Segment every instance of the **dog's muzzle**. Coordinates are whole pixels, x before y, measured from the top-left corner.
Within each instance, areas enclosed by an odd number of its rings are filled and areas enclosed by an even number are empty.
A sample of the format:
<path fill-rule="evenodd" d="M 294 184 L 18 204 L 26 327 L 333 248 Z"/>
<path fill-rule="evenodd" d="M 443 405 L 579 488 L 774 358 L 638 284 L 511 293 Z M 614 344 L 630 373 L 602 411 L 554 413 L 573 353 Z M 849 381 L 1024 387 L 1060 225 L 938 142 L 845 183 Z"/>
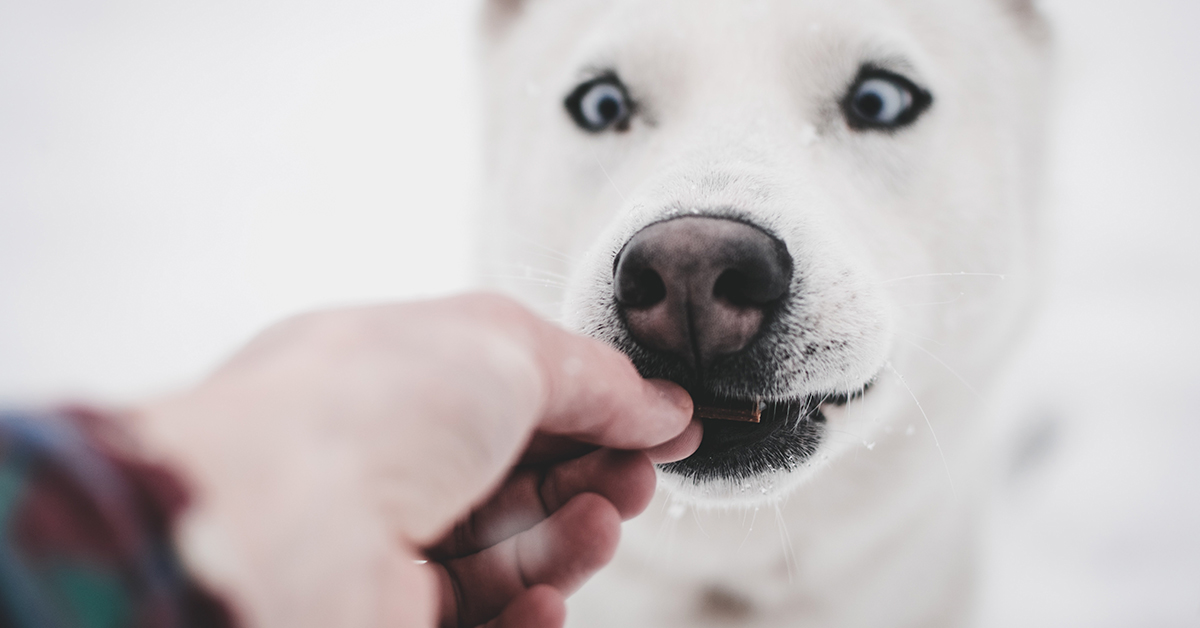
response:
<path fill-rule="evenodd" d="M 724 218 L 688 216 L 656 223 L 642 229 L 626 244 L 613 263 L 616 304 L 634 346 L 631 355 L 645 376 L 672 378 L 686 387 L 699 405 L 729 397 L 730 388 L 742 390 L 743 401 L 753 401 L 763 379 L 773 369 L 752 357 L 754 345 L 771 332 L 771 321 L 788 299 L 794 264 L 784 242 L 756 226 Z M 663 468 L 699 481 L 745 477 L 793 468 L 813 454 L 823 434 L 819 399 L 773 400 L 765 406 L 760 425 L 705 419 L 704 440 L 699 450 L 691 457 Z"/>

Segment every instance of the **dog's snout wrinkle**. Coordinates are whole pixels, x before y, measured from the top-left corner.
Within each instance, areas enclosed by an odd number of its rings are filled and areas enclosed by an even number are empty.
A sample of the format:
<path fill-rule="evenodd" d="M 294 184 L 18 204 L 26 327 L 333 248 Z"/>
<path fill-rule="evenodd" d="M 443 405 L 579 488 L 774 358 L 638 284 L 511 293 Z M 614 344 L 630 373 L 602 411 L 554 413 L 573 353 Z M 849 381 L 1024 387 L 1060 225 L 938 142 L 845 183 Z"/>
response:
<path fill-rule="evenodd" d="M 615 271 L 616 298 L 631 336 L 643 346 L 679 357 L 698 370 L 719 357 L 736 353 L 749 345 L 761 329 L 768 311 L 786 295 L 792 274 L 792 261 L 783 242 L 760 229 L 746 223 L 720 218 L 690 216 L 652 224 L 634 235 L 618 256 Z"/>

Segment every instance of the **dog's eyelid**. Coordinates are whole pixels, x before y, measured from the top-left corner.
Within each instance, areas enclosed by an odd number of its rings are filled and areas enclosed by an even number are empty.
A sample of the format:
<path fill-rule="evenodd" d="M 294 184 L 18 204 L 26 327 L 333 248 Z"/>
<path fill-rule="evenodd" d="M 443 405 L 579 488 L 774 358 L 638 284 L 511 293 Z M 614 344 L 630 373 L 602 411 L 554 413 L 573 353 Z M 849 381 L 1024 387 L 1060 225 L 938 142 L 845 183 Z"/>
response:
<path fill-rule="evenodd" d="M 934 100 L 931 92 L 910 78 L 911 74 L 898 71 L 900 65 L 911 68 L 911 64 L 899 59 L 892 58 L 884 61 L 870 61 L 862 63 L 842 98 L 841 107 L 844 117 L 851 128 L 857 131 L 870 131 L 888 133 L 896 133 L 912 125 L 929 109 Z M 900 103 L 894 98 L 890 99 L 879 92 L 879 88 L 888 84 L 893 86 L 893 95 L 900 96 L 896 90 L 902 90 L 907 102 Z M 879 116 L 879 111 L 891 111 L 891 116 Z M 873 100 L 859 100 L 860 96 L 865 96 Z M 884 104 L 890 100 L 893 107 L 888 107 Z M 869 105 L 865 110 L 861 107 L 865 102 Z M 873 82 L 875 90 L 869 88 Z"/>
<path fill-rule="evenodd" d="M 899 80 L 923 91 L 927 91 L 923 86 L 924 82 L 914 68 L 906 64 L 897 68 L 897 64 L 865 63 L 860 66 L 855 79 L 856 83 L 865 77 L 885 77 Z"/>
<path fill-rule="evenodd" d="M 615 79 L 620 82 L 620 74 L 614 67 L 606 65 L 588 65 L 577 72 L 574 78 L 576 84 L 580 84 L 607 78 Z"/>
<path fill-rule="evenodd" d="M 592 69 L 583 75 L 590 77 L 581 80 L 566 97 L 563 102 L 571 117 L 580 128 L 589 133 L 596 134 L 608 131 L 623 133 L 630 129 L 630 121 L 639 111 L 638 102 L 630 96 L 628 88 L 613 69 Z M 588 100 L 589 95 L 594 95 L 597 89 L 605 86 L 613 87 L 620 93 L 614 96 L 609 92 L 609 99 L 617 110 L 604 113 L 595 110 L 596 102 Z M 610 114 L 620 116 L 613 119 Z"/>
<path fill-rule="evenodd" d="M 908 77 L 915 77 L 914 82 L 923 75 L 916 63 L 911 62 L 908 56 L 900 53 L 868 54 L 861 57 L 858 64 L 859 71 L 870 70 L 877 70 Z"/>
<path fill-rule="evenodd" d="M 570 92 L 578 90 L 583 87 L 605 83 L 613 84 L 619 88 L 628 96 L 629 89 L 618 71 L 613 68 L 605 66 L 589 66 L 578 72 L 571 81 L 567 91 Z"/>

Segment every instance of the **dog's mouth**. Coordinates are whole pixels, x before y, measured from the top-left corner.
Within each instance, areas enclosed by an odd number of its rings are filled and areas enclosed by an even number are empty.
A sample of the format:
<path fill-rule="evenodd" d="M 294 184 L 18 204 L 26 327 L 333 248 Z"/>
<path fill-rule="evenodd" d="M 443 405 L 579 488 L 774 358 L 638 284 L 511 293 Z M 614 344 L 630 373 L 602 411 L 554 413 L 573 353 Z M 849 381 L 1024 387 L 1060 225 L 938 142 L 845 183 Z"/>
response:
<path fill-rule="evenodd" d="M 828 405 L 843 405 L 863 395 L 870 384 L 853 393 L 825 394 L 761 403 L 758 423 L 717 419 L 702 418 L 704 436 L 699 448 L 690 458 L 661 466 L 664 472 L 679 475 L 696 483 L 717 480 L 739 479 L 793 470 L 809 460 L 816 452 L 824 436 L 826 423 L 822 408 Z M 755 400 L 727 400 L 720 402 L 721 406 L 739 405 L 753 407 Z M 698 406 L 714 403 L 704 396 L 693 394 Z"/>

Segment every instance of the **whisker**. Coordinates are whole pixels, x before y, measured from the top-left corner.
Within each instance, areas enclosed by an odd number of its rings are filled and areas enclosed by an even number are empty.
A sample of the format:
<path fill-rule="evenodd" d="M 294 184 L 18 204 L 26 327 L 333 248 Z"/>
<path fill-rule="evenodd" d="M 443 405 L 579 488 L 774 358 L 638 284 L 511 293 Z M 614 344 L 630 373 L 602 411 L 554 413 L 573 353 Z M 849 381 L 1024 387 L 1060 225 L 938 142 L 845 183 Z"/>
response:
<path fill-rule="evenodd" d="M 851 398 L 847 400 L 845 405 L 846 421 L 848 425 L 853 425 L 857 414 L 853 403 L 854 399 Z M 861 391 L 866 388 L 863 385 L 859 395 L 863 394 Z"/>
<path fill-rule="evenodd" d="M 960 300 L 965 296 L 966 292 L 960 292 L 958 296 L 953 299 L 944 301 L 907 304 L 901 304 L 897 307 L 914 307 L 951 304 Z"/>
<path fill-rule="evenodd" d="M 783 545 L 785 565 L 788 573 L 789 584 L 793 583 L 793 570 L 798 571 L 797 561 L 794 550 L 782 511 L 778 502 L 773 505 L 775 511 L 777 526 L 780 532 L 781 540 Z"/>
<path fill-rule="evenodd" d="M 825 432 L 826 434 L 831 436 L 836 435 L 844 435 L 849 437 L 848 442 L 860 442 L 864 439 L 860 435 L 844 430 L 837 430 L 826 427 Z"/>
<path fill-rule="evenodd" d="M 869 384 L 865 382 L 860 388 L 858 399 L 858 408 L 860 413 L 866 413 L 866 401 L 865 397 Z M 878 425 L 879 421 L 878 415 L 871 420 L 874 424 Z"/>
<path fill-rule="evenodd" d="M 513 271 L 527 276 L 538 275 L 564 281 L 569 281 L 570 277 L 566 275 L 547 269 L 525 264 L 512 263 L 512 264 L 497 265 L 497 269 L 506 267 Z"/>
<path fill-rule="evenodd" d="M 526 244 L 543 250 L 539 251 L 531 251 L 531 253 L 570 264 L 575 264 L 578 260 L 569 254 L 551 248 L 527 238 L 526 239 Z"/>
<path fill-rule="evenodd" d="M 942 347 L 946 346 L 945 343 L 937 340 L 916 334 L 907 330 L 897 329 L 897 332 L 905 334 L 924 341 L 929 342 Z"/>
<path fill-rule="evenodd" d="M 565 284 L 551 280 L 517 275 L 484 274 L 480 277 L 487 279 L 511 280 L 520 281 L 533 285 L 551 288 L 560 289 L 566 288 Z"/>
<path fill-rule="evenodd" d="M 699 518 L 698 513 L 696 508 L 690 508 L 694 520 L 698 528 L 706 538 L 710 538 L 708 534 L 704 529 L 702 524 Z"/>
<path fill-rule="evenodd" d="M 659 552 L 668 553 L 673 544 L 679 521 L 682 515 L 676 516 L 673 511 L 677 508 L 685 508 L 683 504 L 675 500 L 674 494 L 672 491 L 664 501 L 663 510 L 666 515 L 663 519 L 656 536 L 656 541 L 650 556 L 655 557 Z"/>
<path fill-rule="evenodd" d="M 574 264 L 580 260 L 564 251 L 559 250 L 537 241 L 529 237 L 523 232 L 510 225 L 506 224 L 501 228 L 515 240 L 528 245 L 542 250 L 535 253 L 556 259 L 570 264 Z"/>
<path fill-rule="evenodd" d="M 495 279 L 517 279 L 526 280 L 549 281 L 561 286 L 565 286 L 566 282 L 563 278 L 556 276 L 552 273 L 540 273 L 530 267 L 519 272 L 498 272 L 482 273 L 480 276 L 484 278 Z"/>
<path fill-rule="evenodd" d="M 977 389 L 968 382 L 959 373 L 940 358 L 928 350 L 916 343 L 906 339 L 900 339 L 908 344 L 921 351 L 941 365 L 957 379 L 973 394 L 977 397 L 981 396 Z"/>
<path fill-rule="evenodd" d="M 627 198 L 612 178 L 607 170 L 595 152 L 593 152 L 592 155 L 595 161 L 613 188 L 621 198 L 623 203 L 628 203 Z"/>
<path fill-rule="evenodd" d="M 747 531 L 745 536 L 742 541 L 738 546 L 737 551 L 739 552 L 745 544 L 753 530 L 757 517 L 759 511 L 759 507 L 755 506 L 753 510 L 753 515 L 751 518 L 750 525 Z"/>
<path fill-rule="evenodd" d="M 897 377 L 901 383 L 913 399 L 922 415 L 929 428 L 942 461 L 945 469 L 952 494 L 956 495 L 956 491 L 949 466 L 935 431 L 927 414 L 911 388 L 907 383 L 901 374 L 897 371 L 892 363 L 889 360 L 886 365 Z"/>
<path fill-rule="evenodd" d="M 961 271 L 963 272 L 943 273 L 932 273 L 922 274 L 893 278 L 878 282 L 879 285 L 912 279 L 942 277 L 985 277 L 998 278 L 1002 280 L 1006 279 L 1006 275 L 993 273 L 978 273 Z"/>

